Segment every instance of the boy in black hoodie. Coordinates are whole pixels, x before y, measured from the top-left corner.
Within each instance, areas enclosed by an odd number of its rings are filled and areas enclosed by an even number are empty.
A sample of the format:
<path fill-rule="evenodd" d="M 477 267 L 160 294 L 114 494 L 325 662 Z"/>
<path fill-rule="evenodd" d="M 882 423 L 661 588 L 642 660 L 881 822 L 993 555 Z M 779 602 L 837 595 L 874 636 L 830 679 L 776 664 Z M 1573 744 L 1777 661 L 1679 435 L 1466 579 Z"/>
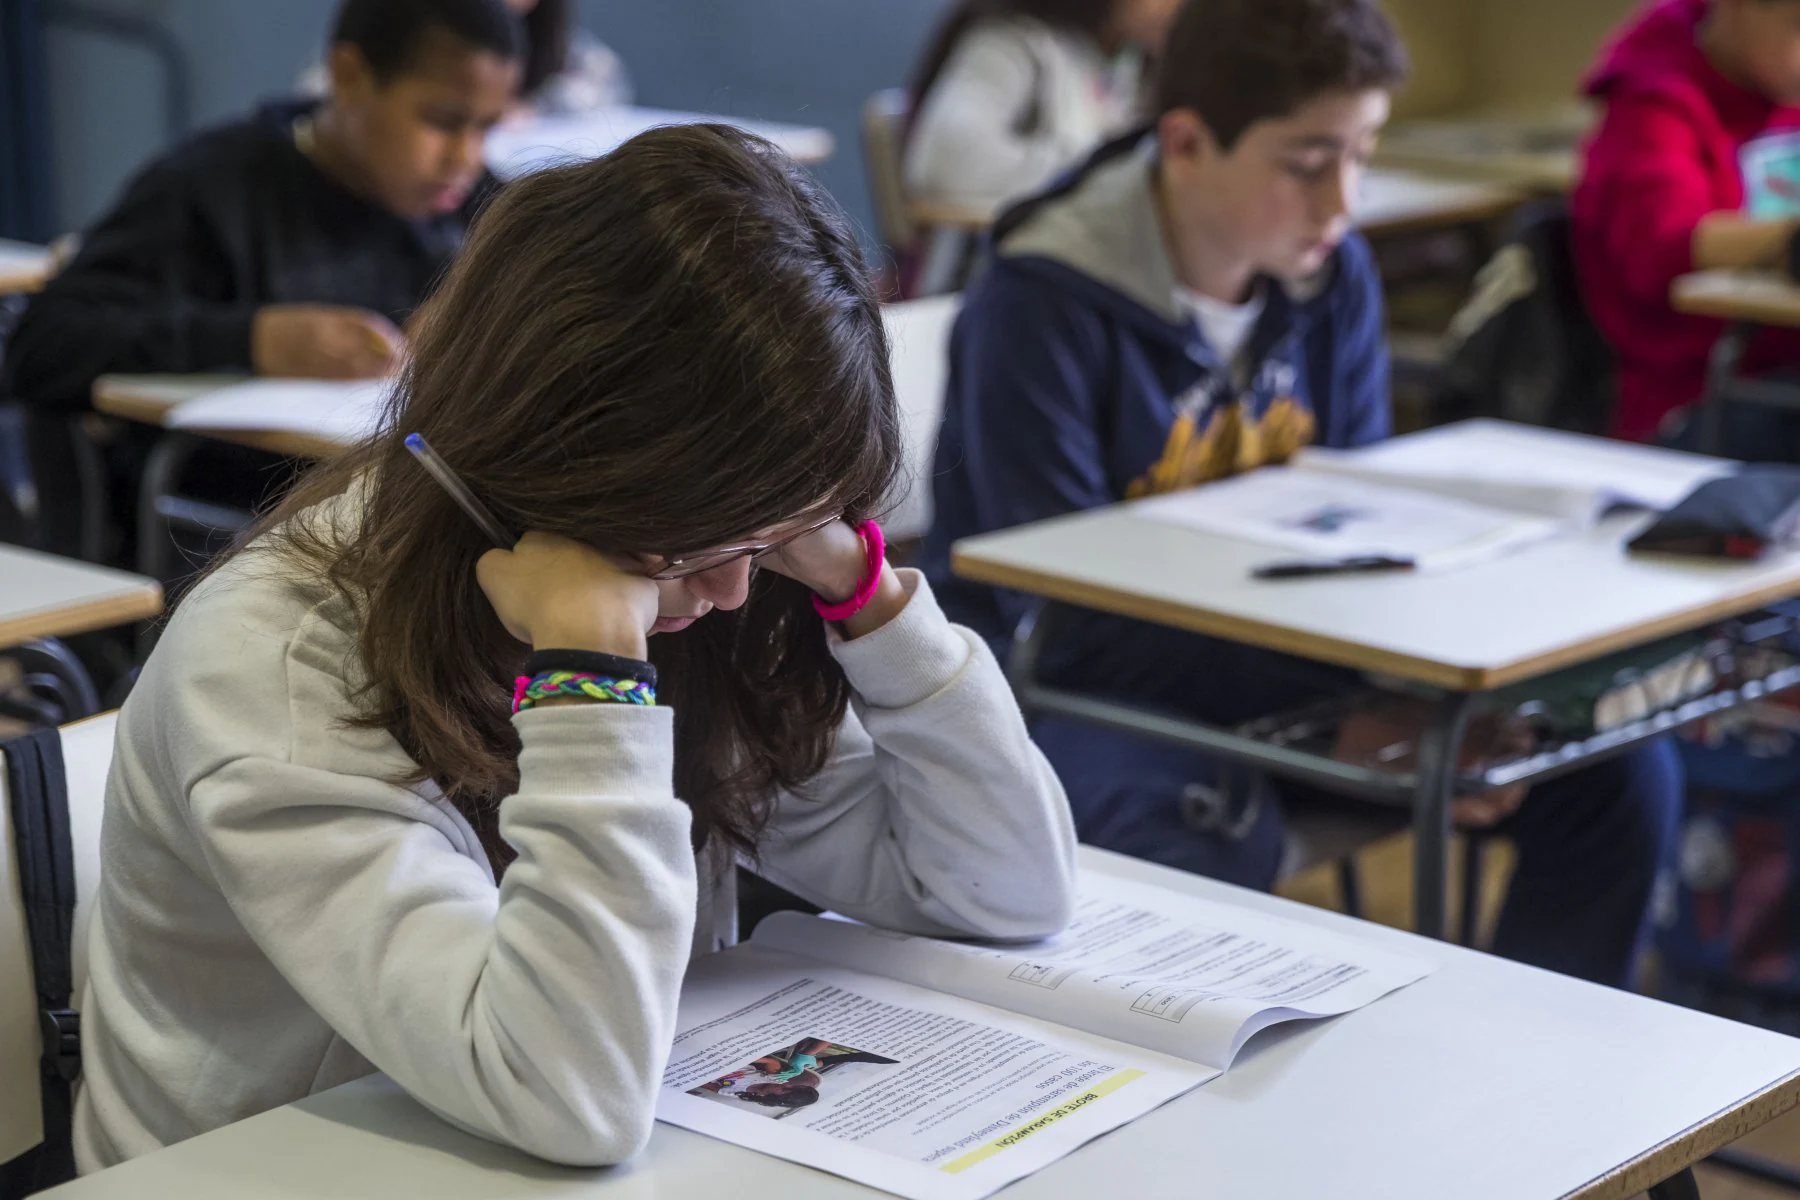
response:
<path fill-rule="evenodd" d="M 358 378 L 389 374 L 404 352 L 403 322 L 425 298 L 459 246 L 471 217 L 494 186 L 482 163 L 485 134 L 507 111 L 519 82 L 523 45 L 519 25 L 504 0 L 343 0 L 330 41 L 331 90 L 323 101 L 272 103 L 244 119 L 199 134 L 140 171 L 114 208 L 85 233 L 78 256 L 29 305 L 5 350 L 6 392 L 36 413 L 84 411 L 96 377 L 109 372 L 242 372 L 291 377 Z M 223 446 L 195 465 L 200 490 L 239 507 L 252 505 L 270 459 Z M 144 440 L 140 435 L 115 455 L 113 489 L 127 531 Z"/>

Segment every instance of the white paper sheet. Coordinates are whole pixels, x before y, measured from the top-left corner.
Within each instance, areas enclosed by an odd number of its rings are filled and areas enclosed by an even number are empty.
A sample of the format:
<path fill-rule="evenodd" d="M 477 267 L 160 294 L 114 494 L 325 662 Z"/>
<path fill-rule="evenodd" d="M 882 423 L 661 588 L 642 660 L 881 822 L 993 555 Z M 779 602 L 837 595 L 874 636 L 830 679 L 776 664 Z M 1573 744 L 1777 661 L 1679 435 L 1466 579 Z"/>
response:
<path fill-rule="evenodd" d="M 978 1200 L 1218 1075 L 1211 1069 L 895 981 L 747 945 L 695 961 L 684 985 L 675 1041 L 657 1105 L 658 1119 L 918 1200 Z"/>
<path fill-rule="evenodd" d="M 348 381 L 281 379 L 254 379 L 223 387 L 177 406 L 165 421 L 168 428 L 219 431 L 241 430 L 306 434 L 346 447 L 372 434 L 380 424 L 392 384 L 390 380 Z"/>
<path fill-rule="evenodd" d="M 1276 1022 L 1345 1014 L 1434 971 L 1433 963 L 1306 925 L 1108 877 L 1085 876 L 1079 909 L 1070 927 L 1057 937 L 1023 946 L 940 941 L 793 913 L 776 913 L 759 924 L 752 942 L 909 982 L 1223 1070 L 1252 1034 Z"/>
<path fill-rule="evenodd" d="M 1623 505 L 1661 511 L 1672 507 L 1701 484 L 1734 471 L 1737 464 L 1711 458 L 1493 420 L 1472 420 L 1347 451 L 1308 448 L 1295 457 L 1295 469 L 1345 475 L 1373 483 L 1432 492 L 1511 511 L 1553 517 L 1588 528 L 1611 508 Z"/>
<path fill-rule="evenodd" d="M 1409 488 L 1386 487 L 1343 476 L 1281 468 L 1267 468 L 1215 483 L 1134 503 L 1130 509 L 1135 516 L 1174 523 L 1269 547 L 1271 562 L 1300 558 L 1325 560 L 1380 555 L 1413 560 L 1420 571 L 1445 571 L 1484 561 L 1552 537 L 1566 528 L 1566 522 L 1502 510 Z"/>

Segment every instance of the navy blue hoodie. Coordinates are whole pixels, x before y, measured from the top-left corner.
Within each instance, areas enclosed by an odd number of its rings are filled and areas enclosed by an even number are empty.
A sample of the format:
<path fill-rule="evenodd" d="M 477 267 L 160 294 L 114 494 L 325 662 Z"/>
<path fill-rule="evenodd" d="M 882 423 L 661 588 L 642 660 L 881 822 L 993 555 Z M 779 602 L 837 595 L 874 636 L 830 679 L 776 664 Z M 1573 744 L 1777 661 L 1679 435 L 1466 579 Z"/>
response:
<path fill-rule="evenodd" d="M 1379 280 L 1367 243 L 1352 235 L 1309 288 L 1259 280 L 1267 303 L 1237 372 L 1225 365 L 1177 299 L 1177 281 L 1154 202 L 1154 141 L 1138 133 L 1112 142 L 1049 191 L 1014 208 L 994 227 L 992 264 L 969 292 L 953 334 L 946 407 L 934 464 L 935 519 L 923 565 L 947 613 L 997 644 L 1012 634 L 1030 599 L 955 579 L 949 571 L 950 545 L 959 538 L 1202 483 L 1285 458 L 1310 442 L 1343 449 L 1379 440 L 1390 434 L 1389 378 Z M 1118 653 L 1117 629 L 1095 617 L 1088 640 L 1095 655 Z M 1069 649 L 1085 640 L 1072 629 L 1057 638 Z"/>

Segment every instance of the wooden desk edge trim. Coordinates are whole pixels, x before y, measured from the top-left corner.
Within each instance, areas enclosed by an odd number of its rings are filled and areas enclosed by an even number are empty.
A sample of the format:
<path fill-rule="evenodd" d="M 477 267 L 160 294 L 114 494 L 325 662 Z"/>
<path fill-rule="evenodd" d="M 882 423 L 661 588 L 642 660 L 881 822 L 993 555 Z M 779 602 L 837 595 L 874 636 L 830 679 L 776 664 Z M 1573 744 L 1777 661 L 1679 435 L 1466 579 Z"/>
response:
<path fill-rule="evenodd" d="M 294 431 L 233 429 L 229 430 L 208 430 L 200 428 L 183 429 L 170 432 L 188 433 L 237 444 L 279 455 L 319 460 L 332 458 L 346 451 L 351 447 L 320 436 Z"/>
<path fill-rule="evenodd" d="M 1796 1072 L 1672 1137 L 1572 1193 L 1566 1200 L 1628 1200 L 1732 1143 L 1800 1105 L 1800 1071 Z"/>
<path fill-rule="evenodd" d="M 952 569 L 960 577 L 1103 611 L 1360 670 L 1382 673 L 1461 692 L 1484 692 L 1524 681 L 1607 654 L 1700 627 L 1800 593 L 1800 580 L 1771 584 L 1745 595 L 1717 601 L 1698 610 L 1647 623 L 1492 668 L 1461 667 L 1232 616 L 1204 612 L 1175 603 L 1081 581 L 1041 575 L 1026 569 L 975 558 L 953 547 Z"/>
<path fill-rule="evenodd" d="M 1742 614 L 1772 601 L 1790 599 L 1800 594 L 1800 579 L 1766 586 L 1744 595 L 1716 601 L 1699 609 L 1646 623 L 1535 657 L 1521 660 L 1487 671 L 1475 672 L 1485 679 L 1479 690 L 1487 690 L 1538 677 L 1555 670 L 1577 665 L 1603 655 L 1703 627 L 1713 622 Z"/>
<path fill-rule="evenodd" d="M 331 458 L 349 448 L 330 439 L 299 431 L 237 429 L 219 430 L 193 428 L 174 430 L 169 432 L 187 433 L 246 446 L 271 453 L 296 457 L 319 459 Z M 127 391 L 115 391 L 103 376 L 95 385 L 93 395 L 96 410 L 109 416 L 166 429 L 166 418 L 180 403 L 165 403 L 145 399 Z"/>
<path fill-rule="evenodd" d="M 1685 293 L 1678 287 L 1671 292 L 1671 305 L 1676 311 L 1684 314 L 1731 321 L 1745 321 L 1760 324 L 1787 326 L 1800 323 L 1800 294 L 1793 298 L 1738 298 L 1709 293 Z"/>
<path fill-rule="evenodd" d="M 146 582 L 135 590 L 74 605 L 48 608 L 0 622 L 0 646 L 13 647 L 38 637 L 61 637 L 157 617 L 164 609 L 164 597 L 161 585 Z"/>
<path fill-rule="evenodd" d="M 1246 619 L 1205 612 L 1172 602 L 1087 582 L 1040 575 L 1032 571 L 969 556 L 965 551 L 952 547 L 952 570 L 957 576 L 976 582 L 1017 590 L 1045 598 L 1192 632 L 1237 640 L 1259 648 L 1279 651 L 1351 668 L 1376 671 L 1459 691 L 1485 690 L 1482 671 L 1456 667 Z"/>
<path fill-rule="evenodd" d="M 1388 219 L 1372 219 L 1366 222 L 1358 221 L 1355 226 L 1367 237 L 1380 238 L 1396 236 L 1412 232 L 1455 228 L 1459 226 L 1480 224 L 1511 213 L 1522 207 L 1533 198 L 1521 189 L 1508 194 L 1468 201 L 1434 211 L 1422 205 L 1419 211 Z M 1493 184 L 1498 188 L 1505 188 L 1504 184 Z"/>
<path fill-rule="evenodd" d="M 95 384 L 93 397 L 95 410 L 104 414 L 147 425 L 162 426 L 165 417 L 177 405 L 147 399 L 139 396 L 112 391 L 102 380 Z"/>
<path fill-rule="evenodd" d="M 1509 153 L 1490 156 L 1478 154 L 1459 155 L 1400 147 L 1394 148 L 1384 146 L 1377 151 L 1374 165 L 1379 168 L 1433 175 L 1446 179 L 1501 184 L 1521 189 L 1535 197 L 1564 195 L 1573 189 L 1579 172 L 1573 152 Z"/>

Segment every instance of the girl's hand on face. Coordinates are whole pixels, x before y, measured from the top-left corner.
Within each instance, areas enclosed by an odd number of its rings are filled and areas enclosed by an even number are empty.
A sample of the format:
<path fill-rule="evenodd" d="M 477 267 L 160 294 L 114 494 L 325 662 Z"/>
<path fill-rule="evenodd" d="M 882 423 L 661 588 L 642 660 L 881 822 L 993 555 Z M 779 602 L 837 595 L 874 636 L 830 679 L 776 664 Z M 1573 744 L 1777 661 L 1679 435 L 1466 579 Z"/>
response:
<path fill-rule="evenodd" d="M 841 603 L 853 596 L 863 581 L 867 565 L 867 551 L 859 534 L 846 521 L 839 519 L 768 554 L 759 561 L 768 568 L 798 581 L 830 602 Z"/>
<path fill-rule="evenodd" d="M 841 603 L 853 597 L 863 582 L 868 565 L 867 550 L 860 535 L 846 522 L 840 519 L 765 556 L 760 562 L 774 571 L 799 581 L 829 603 Z M 890 564 L 882 562 L 876 591 L 862 610 L 840 624 L 845 635 L 852 639 L 874 632 L 892 620 L 906 606 L 907 594 Z"/>
<path fill-rule="evenodd" d="M 581 649 L 644 660 L 647 653 L 646 635 L 658 617 L 659 595 L 656 584 L 644 576 L 628 572 L 592 548 L 561 536 L 534 532 L 526 534 L 511 551 L 491 549 L 476 564 L 479 584 L 508 632 L 535 649 Z"/>

